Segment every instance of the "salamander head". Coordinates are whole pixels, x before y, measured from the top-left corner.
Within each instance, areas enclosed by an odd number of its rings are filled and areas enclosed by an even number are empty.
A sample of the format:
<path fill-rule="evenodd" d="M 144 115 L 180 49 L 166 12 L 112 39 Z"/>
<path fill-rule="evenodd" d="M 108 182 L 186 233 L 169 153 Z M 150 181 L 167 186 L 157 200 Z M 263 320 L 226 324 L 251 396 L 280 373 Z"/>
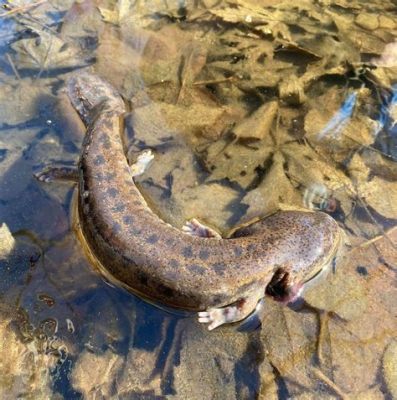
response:
<path fill-rule="evenodd" d="M 281 266 L 275 269 L 275 273 L 266 288 L 266 294 L 283 303 L 290 303 L 295 301 L 300 296 L 307 285 L 318 281 L 317 277 L 324 276 L 323 272 L 329 270 L 329 268 L 334 262 L 342 242 L 342 232 L 335 220 L 327 214 L 320 212 L 301 214 L 301 218 L 300 225 L 295 233 L 299 243 L 294 247 L 295 261 L 291 267 Z"/>
<path fill-rule="evenodd" d="M 108 83 L 97 76 L 86 72 L 72 76 L 67 83 L 67 94 L 72 104 L 84 122 L 87 126 L 99 112 L 110 111 L 120 114 L 125 113 L 125 105 L 122 99 L 116 90 Z"/>

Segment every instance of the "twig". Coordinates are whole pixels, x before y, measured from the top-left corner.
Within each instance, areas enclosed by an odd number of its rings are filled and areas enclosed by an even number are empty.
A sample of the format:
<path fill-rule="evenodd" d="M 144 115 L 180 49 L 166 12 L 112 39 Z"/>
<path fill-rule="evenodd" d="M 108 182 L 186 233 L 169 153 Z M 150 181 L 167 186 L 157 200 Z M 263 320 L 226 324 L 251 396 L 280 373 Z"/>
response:
<path fill-rule="evenodd" d="M 362 243 L 357 246 L 358 248 L 365 247 L 366 247 L 372 244 L 377 241 L 386 237 L 391 243 L 394 249 L 395 246 L 392 240 L 390 239 L 389 234 L 393 232 L 393 231 L 397 229 L 397 226 L 394 226 L 382 234 L 377 236 Z"/>
<path fill-rule="evenodd" d="M 332 381 L 319 369 L 315 367 L 311 368 L 315 376 L 332 389 L 342 400 L 347 400 L 349 396 L 345 393 Z"/>
<path fill-rule="evenodd" d="M 217 84 L 229 82 L 236 80 L 240 80 L 240 78 L 236 76 L 232 76 L 230 77 L 221 79 L 213 80 L 201 81 L 195 82 L 194 81 L 193 86 L 199 86 L 211 84 Z"/>
<path fill-rule="evenodd" d="M 49 0 L 41 0 L 35 3 L 22 6 L 18 7 L 13 7 L 13 8 L 8 5 L 5 6 L 5 7 L 10 10 L 4 13 L 0 14 L 0 17 L 4 17 L 12 15 L 18 13 L 23 12 L 36 7 L 42 4 L 47 2 Z"/>
<path fill-rule="evenodd" d="M 9 63 L 16 77 L 20 82 L 21 78 L 21 77 L 16 67 L 9 54 L 7 52 L 6 56 L 7 60 Z"/>
<path fill-rule="evenodd" d="M 342 134 L 350 140 L 358 145 L 362 148 L 376 152 L 389 159 L 393 159 L 393 156 L 390 155 L 374 147 L 367 145 L 363 144 L 358 140 L 352 137 L 348 134 L 346 132 Z"/>
<path fill-rule="evenodd" d="M 320 365 L 324 365 L 325 363 L 322 348 L 322 344 L 325 340 L 325 336 L 326 334 L 325 330 L 329 320 L 329 313 L 327 312 L 319 315 L 320 319 L 320 324 L 317 349 L 317 354 L 319 361 Z"/>

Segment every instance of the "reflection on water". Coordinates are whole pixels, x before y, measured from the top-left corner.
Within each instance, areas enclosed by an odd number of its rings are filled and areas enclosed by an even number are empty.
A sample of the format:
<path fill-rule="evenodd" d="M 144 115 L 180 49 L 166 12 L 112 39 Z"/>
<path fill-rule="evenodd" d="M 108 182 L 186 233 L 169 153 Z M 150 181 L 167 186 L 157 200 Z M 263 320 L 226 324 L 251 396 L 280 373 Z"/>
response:
<path fill-rule="evenodd" d="M 350 93 L 344 101 L 340 108 L 323 129 L 318 134 L 319 139 L 323 139 L 325 135 L 330 134 L 336 139 L 342 134 L 343 134 L 343 130 L 351 117 L 353 112 L 357 97 L 357 93 Z"/>
<path fill-rule="evenodd" d="M 397 186 L 397 86 L 396 46 L 397 10 L 393 1 L 354 2 L 341 0 L 296 2 L 271 0 L 255 1 L 75 1 L 29 2 L 4 2 L 0 17 L 0 116 L 0 398 L 171 398 L 179 399 L 396 398 L 396 344 Z M 303 207 L 322 210 L 334 216 L 346 234 L 346 246 L 337 260 L 337 270 L 307 290 L 299 310 L 292 310 L 266 298 L 261 328 L 248 332 L 239 332 L 232 326 L 209 332 L 194 319 L 163 311 L 104 281 L 90 265 L 72 229 L 71 210 L 74 187 L 67 183 L 39 184 L 31 176 L 47 164 L 75 165 L 85 129 L 66 99 L 63 88 L 68 77 L 86 67 L 110 81 L 124 97 L 131 111 L 125 116 L 125 139 L 130 161 L 145 148 L 152 148 L 156 156 L 138 184 L 153 209 L 166 221 L 180 228 L 191 217 L 203 219 L 227 235 L 231 229 L 280 209 Z"/>
<path fill-rule="evenodd" d="M 378 147 L 384 154 L 389 156 L 395 159 L 397 156 L 396 150 L 397 142 L 396 136 L 397 134 L 396 124 L 397 112 L 397 86 L 393 85 L 391 88 L 391 92 L 390 96 L 386 99 L 382 105 L 380 114 L 379 119 L 379 129 L 375 133 L 381 135 L 377 143 Z"/>

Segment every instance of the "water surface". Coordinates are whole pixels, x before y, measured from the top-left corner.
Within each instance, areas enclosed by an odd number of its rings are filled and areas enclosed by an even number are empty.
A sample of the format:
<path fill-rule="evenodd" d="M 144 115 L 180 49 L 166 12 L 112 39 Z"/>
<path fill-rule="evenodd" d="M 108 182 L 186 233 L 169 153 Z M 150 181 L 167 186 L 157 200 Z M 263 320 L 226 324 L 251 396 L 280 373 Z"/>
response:
<path fill-rule="evenodd" d="M 0 218 L 0 390 L 1 398 L 62 399 L 229 399 L 368 399 L 397 398 L 396 376 L 397 366 L 396 274 L 397 253 L 397 7 L 394 1 L 214 1 L 82 1 L 3 2 L 0 17 Z M 191 316 L 172 315 L 105 281 L 90 264 L 73 230 L 72 210 L 74 187 L 68 183 L 41 184 L 32 175 L 47 165 L 76 165 L 85 129 L 65 97 L 64 85 L 69 76 L 87 68 L 111 82 L 121 92 L 130 110 L 124 121 L 130 161 L 146 147 L 155 151 L 155 160 L 138 181 L 141 191 L 161 218 L 178 227 L 192 217 L 200 218 L 227 235 L 232 229 L 277 210 L 301 207 L 330 212 L 346 234 L 346 244 L 332 272 L 305 293 L 305 301 L 297 311 L 268 300 L 261 327 L 242 333 L 232 326 L 209 332 Z"/>

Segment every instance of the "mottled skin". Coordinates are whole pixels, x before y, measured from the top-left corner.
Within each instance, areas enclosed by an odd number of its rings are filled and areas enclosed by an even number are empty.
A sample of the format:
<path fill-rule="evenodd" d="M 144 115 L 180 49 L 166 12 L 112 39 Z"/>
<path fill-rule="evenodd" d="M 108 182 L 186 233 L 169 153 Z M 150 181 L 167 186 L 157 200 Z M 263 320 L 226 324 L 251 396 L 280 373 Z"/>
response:
<path fill-rule="evenodd" d="M 340 235 L 338 226 L 332 218 L 322 212 L 309 212 L 289 211 L 279 212 L 237 232 L 234 238 L 226 239 L 205 238 L 188 235 L 164 222 L 150 210 L 134 183 L 127 162 L 120 133 L 122 126 L 121 117 L 125 110 L 124 102 L 111 86 L 95 75 L 81 74 L 68 81 L 68 95 L 87 126 L 87 131 L 79 164 L 79 180 L 78 209 L 83 234 L 91 250 L 111 275 L 136 292 L 147 298 L 175 307 L 192 310 L 206 310 L 213 307 L 223 307 L 231 304 L 246 305 L 246 309 L 240 319 L 253 310 L 274 276 L 283 277 L 278 284 L 272 281 L 280 295 L 299 284 L 308 280 L 328 264 L 335 255 Z"/>

